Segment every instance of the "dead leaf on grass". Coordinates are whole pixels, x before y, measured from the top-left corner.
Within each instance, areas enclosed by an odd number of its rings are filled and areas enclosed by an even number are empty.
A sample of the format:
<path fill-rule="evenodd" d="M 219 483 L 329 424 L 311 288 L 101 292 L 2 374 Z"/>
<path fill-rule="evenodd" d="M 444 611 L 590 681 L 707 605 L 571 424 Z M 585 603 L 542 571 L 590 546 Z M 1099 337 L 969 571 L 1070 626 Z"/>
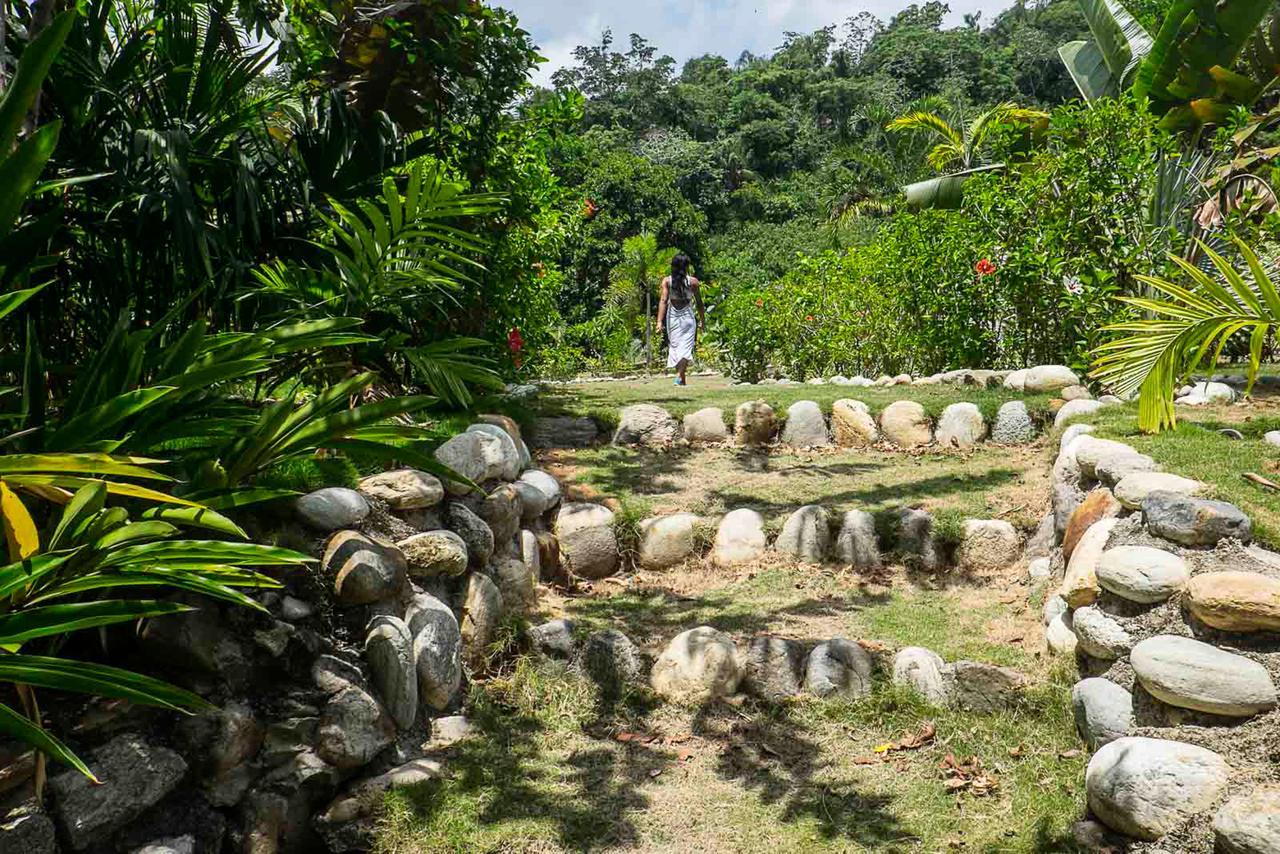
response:
<path fill-rule="evenodd" d="M 1077 758 L 1082 755 L 1082 750 L 1078 749 L 1068 749 L 1070 750 L 1063 751 L 1058 754 L 1058 758 L 1062 760 L 1067 760 Z"/>

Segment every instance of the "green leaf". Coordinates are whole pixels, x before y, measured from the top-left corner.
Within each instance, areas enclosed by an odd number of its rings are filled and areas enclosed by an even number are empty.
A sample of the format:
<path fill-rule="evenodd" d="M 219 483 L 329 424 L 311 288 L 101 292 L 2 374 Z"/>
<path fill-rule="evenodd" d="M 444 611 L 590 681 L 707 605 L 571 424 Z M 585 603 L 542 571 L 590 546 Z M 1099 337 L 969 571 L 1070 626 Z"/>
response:
<path fill-rule="evenodd" d="M 0 615 L 0 644 L 21 644 L 38 637 L 55 636 L 70 632 L 129 621 L 146 617 L 180 613 L 192 609 L 182 603 L 145 600 L 104 600 L 99 601 L 26 608 L 18 611 Z"/>
<path fill-rule="evenodd" d="M 200 528 L 247 540 L 248 536 L 242 528 L 225 516 L 207 507 L 162 507 L 149 508 L 140 515 L 143 520 L 158 520 L 186 526 Z"/>
<path fill-rule="evenodd" d="M 76 19 L 76 12 L 68 11 L 59 15 L 26 46 L 15 74 L 8 84 L 0 101 L 0 152 L 7 152 L 12 149 L 22 124 L 42 86 L 49 71 Z"/>
<path fill-rule="evenodd" d="M 199 696 L 159 680 L 116 667 L 52 657 L 16 654 L 12 655 L 0 655 L 0 680 L 40 688 L 124 699 L 137 703 L 185 712 L 210 710 L 214 707 Z"/>
<path fill-rule="evenodd" d="M 0 162 L 0 238 L 7 236 L 17 220 L 22 208 L 56 146 L 61 125 L 60 121 L 54 121 L 40 127 L 22 141 L 14 152 Z"/>
<path fill-rule="evenodd" d="M 79 758 L 63 743 L 47 731 L 5 704 L 0 703 L 0 731 L 35 748 L 48 756 L 77 770 L 95 784 L 101 782 Z"/>
<path fill-rule="evenodd" d="M 123 566 L 134 564 L 167 564 L 204 562 L 214 564 L 238 564 L 270 566 L 302 565 L 315 562 L 308 556 L 288 549 L 251 543 L 229 543 L 213 541 L 184 541 L 159 542 L 125 547 L 103 557 L 100 563 L 102 567 Z"/>
<path fill-rule="evenodd" d="M 23 304 L 44 289 L 48 285 L 40 285 L 30 288 L 0 293 L 0 319 L 13 312 Z"/>

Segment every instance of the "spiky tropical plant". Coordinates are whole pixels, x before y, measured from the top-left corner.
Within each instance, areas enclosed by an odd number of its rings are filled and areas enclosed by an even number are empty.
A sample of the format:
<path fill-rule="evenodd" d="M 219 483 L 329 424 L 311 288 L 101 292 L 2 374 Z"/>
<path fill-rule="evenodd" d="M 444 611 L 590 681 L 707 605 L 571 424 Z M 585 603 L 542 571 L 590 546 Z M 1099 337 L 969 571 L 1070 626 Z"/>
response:
<path fill-rule="evenodd" d="M 59 739 L 44 728 L 35 690 L 40 688 L 105 696 L 186 713 L 209 707 L 201 697 L 150 677 L 117 667 L 61 657 L 57 651 L 66 635 L 79 630 L 165 617 L 190 610 L 190 605 L 150 598 L 118 598 L 121 590 L 183 590 L 263 610 L 238 588 L 279 588 L 279 582 L 249 567 L 296 566 L 310 562 L 307 556 L 283 549 L 240 542 L 182 539 L 183 528 L 203 528 L 240 541 L 245 533 L 229 519 L 205 507 L 167 495 L 132 481 L 167 481 L 151 468 L 160 461 L 92 454 L 51 454 L 43 455 L 0 455 L 0 522 L 9 559 L 0 570 L 0 681 L 14 685 L 22 710 L 0 703 L 0 732 L 28 743 L 38 751 L 36 787 L 43 786 L 45 756 L 64 762 L 94 780 L 92 771 Z M 157 503 L 134 521 L 123 507 L 106 504 L 113 494 Z M 27 650 L 33 643 L 42 646 L 36 655 Z"/>
<path fill-rule="evenodd" d="M 1175 385 L 1202 364 L 1214 365 L 1226 344 L 1239 334 L 1249 331 L 1249 389 L 1257 379 L 1266 340 L 1280 322 L 1280 292 L 1268 269 L 1249 246 L 1237 239 L 1233 242 L 1248 268 L 1244 273 L 1202 241 L 1198 250 L 1210 260 L 1218 278 L 1179 256 L 1170 256 L 1187 280 L 1184 285 L 1156 276 L 1140 275 L 1136 277 L 1151 290 L 1154 296 L 1119 298 L 1148 316 L 1106 326 L 1104 330 L 1119 337 L 1097 347 L 1091 375 L 1123 397 L 1139 394 L 1139 428 L 1146 432 L 1157 432 L 1177 425 L 1173 400 Z"/>
<path fill-rule="evenodd" d="M 286 317 L 363 317 L 373 337 L 368 346 L 351 348 L 355 368 L 377 368 L 386 379 L 398 378 L 407 385 L 414 378 L 448 403 L 465 406 L 472 399 L 467 385 L 496 388 L 501 385 L 485 360 L 476 355 L 485 342 L 438 335 L 438 325 L 447 309 L 458 306 L 457 294 L 473 282 L 470 274 L 484 269 L 478 259 L 485 241 L 461 226 L 469 218 L 498 211 L 504 201 L 499 195 L 468 193 L 461 184 L 447 180 L 440 165 L 420 159 L 403 170 L 403 175 L 384 178 L 381 199 L 361 199 L 351 209 L 331 199 L 334 216 L 322 217 L 329 231 L 313 244 L 327 263 L 314 265 L 275 261 L 253 271 L 259 287 L 253 293 L 269 308 L 280 309 Z"/>

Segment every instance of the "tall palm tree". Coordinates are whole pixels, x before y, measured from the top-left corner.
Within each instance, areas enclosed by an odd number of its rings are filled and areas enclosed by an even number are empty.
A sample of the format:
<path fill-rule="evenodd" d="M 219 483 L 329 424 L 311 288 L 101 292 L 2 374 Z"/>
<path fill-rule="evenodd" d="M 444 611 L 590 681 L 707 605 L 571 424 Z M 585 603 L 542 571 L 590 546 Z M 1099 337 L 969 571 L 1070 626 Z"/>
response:
<path fill-rule="evenodd" d="M 678 250 L 669 247 L 659 248 L 656 236 L 651 233 L 643 233 L 623 240 L 623 260 L 612 269 L 605 304 L 605 311 L 612 324 L 618 324 L 629 330 L 633 329 L 643 304 L 646 356 L 646 369 L 652 366 L 652 343 L 651 338 L 652 298 L 657 286 Z"/>
<path fill-rule="evenodd" d="M 926 155 L 927 163 L 938 172 L 945 172 L 954 167 L 962 170 L 974 168 L 981 162 L 981 153 L 991 132 L 1000 125 L 1009 123 L 1032 124 L 1048 121 L 1048 114 L 1042 111 L 1019 107 L 1010 101 L 990 108 L 977 116 L 966 126 L 958 124 L 954 125 L 937 113 L 930 111 L 914 111 L 893 120 L 885 128 L 891 131 L 928 131 L 942 138 Z"/>

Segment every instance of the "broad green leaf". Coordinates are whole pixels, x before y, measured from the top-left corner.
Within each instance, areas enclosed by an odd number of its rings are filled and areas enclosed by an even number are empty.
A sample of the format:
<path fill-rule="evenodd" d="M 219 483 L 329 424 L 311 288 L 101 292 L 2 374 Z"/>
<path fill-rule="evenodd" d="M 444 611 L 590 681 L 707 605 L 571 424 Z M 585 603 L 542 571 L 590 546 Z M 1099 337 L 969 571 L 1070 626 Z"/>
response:
<path fill-rule="evenodd" d="M 67 11 L 57 16 L 24 50 L 16 72 L 10 80 L 0 100 L 0 152 L 7 152 L 11 150 L 24 120 L 40 90 L 49 71 L 76 19 L 76 11 Z"/>

